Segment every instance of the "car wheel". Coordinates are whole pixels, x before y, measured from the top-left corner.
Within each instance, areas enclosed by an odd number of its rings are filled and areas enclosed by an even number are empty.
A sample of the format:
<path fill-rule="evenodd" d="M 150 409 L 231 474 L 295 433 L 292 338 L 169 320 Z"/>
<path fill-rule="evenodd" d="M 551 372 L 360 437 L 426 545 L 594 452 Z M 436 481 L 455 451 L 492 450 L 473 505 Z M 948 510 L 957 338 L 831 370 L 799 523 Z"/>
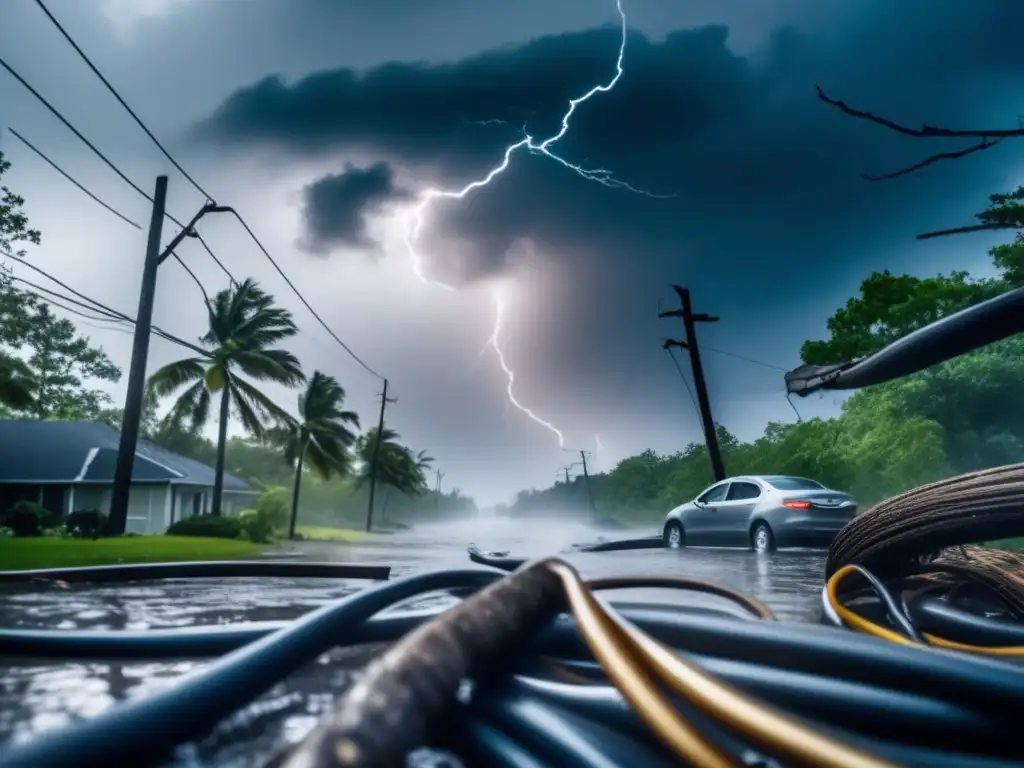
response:
<path fill-rule="evenodd" d="M 665 547 L 671 549 L 677 549 L 685 546 L 685 535 L 682 525 L 677 521 L 672 520 L 666 524 L 663 535 Z"/>
<path fill-rule="evenodd" d="M 774 536 L 770 527 L 766 522 L 760 521 L 755 524 L 751 530 L 751 548 L 756 552 L 769 552 L 774 551 L 775 547 Z"/>

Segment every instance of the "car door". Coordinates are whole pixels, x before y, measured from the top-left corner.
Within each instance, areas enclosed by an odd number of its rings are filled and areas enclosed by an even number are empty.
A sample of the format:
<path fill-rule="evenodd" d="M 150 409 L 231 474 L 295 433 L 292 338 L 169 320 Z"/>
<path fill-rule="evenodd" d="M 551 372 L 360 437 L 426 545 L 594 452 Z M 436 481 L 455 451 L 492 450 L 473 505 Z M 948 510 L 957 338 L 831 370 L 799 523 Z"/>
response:
<path fill-rule="evenodd" d="M 725 499 L 715 505 L 717 510 L 714 516 L 713 535 L 716 541 L 724 546 L 746 546 L 749 542 L 749 522 L 754 508 L 763 492 L 759 485 L 749 480 L 733 480 L 730 485 Z"/>
<path fill-rule="evenodd" d="M 724 481 L 710 487 L 698 496 L 683 521 L 688 544 L 699 546 L 713 544 L 715 537 L 714 532 L 717 520 L 717 504 L 725 500 L 728 492 L 729 481 Z"/>

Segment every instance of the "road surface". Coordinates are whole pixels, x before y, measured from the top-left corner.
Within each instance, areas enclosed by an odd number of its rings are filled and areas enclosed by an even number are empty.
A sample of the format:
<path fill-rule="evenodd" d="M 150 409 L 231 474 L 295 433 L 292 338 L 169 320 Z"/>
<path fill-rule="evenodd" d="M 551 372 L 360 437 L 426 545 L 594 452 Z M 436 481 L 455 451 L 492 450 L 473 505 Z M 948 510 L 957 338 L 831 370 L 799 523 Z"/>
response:
<path fill-rule="evenodd" d="M 0 625 L 7 627 L 85 629 L 144 629 L 290 619 L 360 588 L 366 582 L 240 579 L 228 581 L 184 581 L 60 589 L 49 587 L 5 587 L 0 597 Z M 19 740 L 104 711 L 118 701 L 164 689 L 180 676 L 201 667 L 200 661 L 119 664 L 103 663 L 52 664 L 0 658 L 0 741 Z M 565 554 L 585 577 L 672 574 L 717 581 L 762 599 L 785 621 L 817 621 L 825 553 L 821 551 L 785 551 L 766 556 L 745 551 L 704 549 L 658 550 Z M 309 560 L 392 564 L 392 578 L 436 568 L 470 567 L 465 548 L 471 541 L 484 549 L 510 550 L 514 556 L 534 557 L 564 551 L 571 543 L 592 541 L 600 534 L 583 526 L 537 520 L 512 522 L 489 520 L 420 528 L 399 534 L 377 536 L 363 545 L 305 542 L 298 545 Z M 350 673 L 325 659 L 268 694 L 198 749 L 180 756 L 179 765 L 259 766 L 270 746 L 305 733 L 331 698 L 324 691 L 343 688 Z M 618 596 L 663 602 L 708 603 L 712 598 L 648 590 Z M 641 535 L 645 532 L 626 532 L 623 536 Z"/>

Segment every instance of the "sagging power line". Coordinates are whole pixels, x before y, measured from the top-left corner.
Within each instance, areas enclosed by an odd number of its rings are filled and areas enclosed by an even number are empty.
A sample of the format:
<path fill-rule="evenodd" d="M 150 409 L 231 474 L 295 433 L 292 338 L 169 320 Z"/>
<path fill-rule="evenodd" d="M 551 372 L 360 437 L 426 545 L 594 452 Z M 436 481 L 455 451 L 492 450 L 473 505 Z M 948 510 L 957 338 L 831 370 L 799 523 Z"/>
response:
<path fill-rule="evenodd" d="M 0 251 L 0 256 L 5 256 L 20 265 L 30 268 L 64 289 L 78 298 L 64 295 L 15 275 L 10 276 L 11 280 L 27 285 L 31 289 L 27 293 L 37 292 L 45 295 L 37 297 L 58 306 L 57 300 L 48 299 L 46 294 L 60 301 L 93 311 L 97 316 L 89 319 L 126 323 L 133 326 L 136 322 L 134 318 L 80 292 L 41 268 L 7 251 Z M 203 356 L 208 356 L 208 351 L 179 337 L 169 333 L 157 326 L 151 326 L 151 333 Z M 73 313 L 77 311 L 62 307 Z"/>

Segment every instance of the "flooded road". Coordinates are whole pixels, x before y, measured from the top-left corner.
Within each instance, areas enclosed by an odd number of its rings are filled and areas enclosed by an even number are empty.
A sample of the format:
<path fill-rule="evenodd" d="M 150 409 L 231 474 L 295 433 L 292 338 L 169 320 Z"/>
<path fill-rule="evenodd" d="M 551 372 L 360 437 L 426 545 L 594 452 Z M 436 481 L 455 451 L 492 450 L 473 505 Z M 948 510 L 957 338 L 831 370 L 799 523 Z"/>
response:
<path fill-rule="evenodd" d="M 366 582 L 313 579 L 237 579 L 142 582 L 121 585 L 0 587 L 0 626 L 21 628 L 138 630 L 291 619 L 365 586 Z M 0 658 L 0 741 L 19 741 L 103 711 L 122 700 L 143 697 L 172 685 L 181 676 L 202 666 L 205 661 L 58 664 Z M 784 551 L 765 556 L 738 550 L 695 549 L 657 550 L 564 554 L 588 578 L 627 575 L 677 575 L 714 581 L 753 595 L 768 604 L 782 621 L 818 622 L 824 551 Z M 392 565 L 392 579 L 429 569 L 471 567 L 465 552 L 470 542 L 486 550 L 509 550 L 512 556 L 532 557 L 562 552 L 574 543 L 594 541 L 599 535 L 616 539 L 650 534 L 650 530 L 602 534 L 584 526 L 544 521 L 476 520 L 379 536 L 359 545 L 306 541 L 295 546 L 309 560 Z M 202 745 L 179 755 L 177 765 L 259 766 L 275 745 L 301 737 L 351 676 L 346 666 L 327 656 L 273 690 L 221 728 Z M 657 590 L 615 592 L 614 598 L 695 605 L 714 603 L 714 598 Z M 425 598 L 419 605 L 451 600 L 444 598 Z"/>

